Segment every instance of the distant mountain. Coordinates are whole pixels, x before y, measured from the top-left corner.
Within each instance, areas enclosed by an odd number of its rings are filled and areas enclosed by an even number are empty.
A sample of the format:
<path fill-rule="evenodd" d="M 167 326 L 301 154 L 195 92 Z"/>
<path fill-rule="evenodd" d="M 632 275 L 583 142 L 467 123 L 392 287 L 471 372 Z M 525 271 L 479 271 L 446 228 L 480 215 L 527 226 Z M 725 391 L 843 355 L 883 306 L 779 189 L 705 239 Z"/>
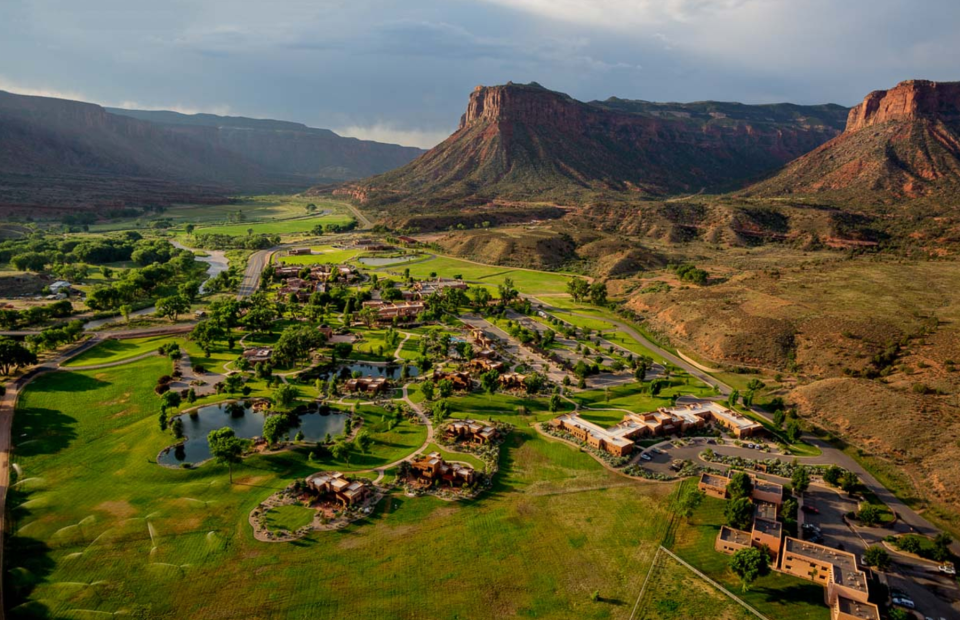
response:
<path fill-rule="evenodd" d="M 768 172 L 817 147 L 842 132 L 848 109 L 841 106 L 753 105 L 714 102 L 682 103 L 656 103 L 615 99 L 583 103 L 534 83 L 523 85 L 510 83 L 501 86 L 477 87 L 472 93 L 458 130 L 446 140 L 406 166 L 341 189 L 374 206 L 400 204 L 407 208 L 458 205 L 463 199 L 550 202 L 561 204 L 581 203 L 617 196 L 653 196 L 735 187 Z"/>
<path fill-rule="evenodd" d="M 246 191 L 287 191 L 304 188 L 318 182 L 330 182 L 382 172 L 416 157 L 421 150 L 341 137 L 329 131 L 311 129 L 299 124 L 264 120 L 223 118 L 210 115 L 188 116 L 170 112 L 109 111 L 100 106 L 76 101 L 19 95 L 0 91 L 0 207 L 10 214 L 18 209 L 135 206 L 182 201 L 221 200 L 225 195 Z"/>
<path fill-rule="evenodd" d="M 339 136 L 333 131 L 308 127 L 300 123 L 202 114 L 187 115 L 175 112 L 131 110 L 108 108 L 111 113 L 131 117 L 161 125 L 171 130 L 244 157 L 266 170 L 278 174 L 302 176 L 310 180 L 325 179 L 336 181 L 356 179 L 382 173 L 406 164 L 426 151 L 421 149 Z"/>
<path fill-rule="evenodd" d="M 960 198 L 960 82 L 936 82 L 912 79 L 901 83 L 892 89 L 872 92 L 858 105 L 850 110 L 845 130 L 841 135 L 790 164 L 773 177 L 746 189 L 745 195 L 768 197 L 815 195 L 818 200 L 860 204 L 901 202 L 916 199 L 928 199 L 938 203 Z"/>

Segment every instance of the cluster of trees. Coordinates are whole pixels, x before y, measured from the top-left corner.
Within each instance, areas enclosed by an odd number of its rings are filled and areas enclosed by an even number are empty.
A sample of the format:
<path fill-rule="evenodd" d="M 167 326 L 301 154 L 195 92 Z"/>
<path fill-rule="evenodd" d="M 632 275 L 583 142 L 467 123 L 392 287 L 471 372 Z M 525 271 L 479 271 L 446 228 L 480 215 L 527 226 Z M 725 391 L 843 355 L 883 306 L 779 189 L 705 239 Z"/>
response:
<path fill-rule="evenodd" d="M 196 272 L 197 264 L 192 253 L 187 251 L 177 250 L 167 263 L 154 263 L 139 269 L 129 269 L 122 278 L 109 285 L 99 286 L 89 293 L 85 302 L 91 309 L 100 311 L 111 310 L 121 310 L 123 306 L 154 296 L 162 289 L 169 289 L 172 283 L 190 278 Z M 189 286 L 189 291 L 198 288 L 197 284 Z"/>
<path fill-rule="evenodd" d="M 22 367 L 34 364 L 38 361 L 35 353 L 21 343 L 7 337 L 0 337 L 0 374 L 7 375 L 16 370 Z"/>
<path fill-rule="evenodd" d="M 591 284 L 582 278 L 574 278 L 567 282 L 567 291 L 576 302 L 584 301 L 588 300 L 595 305 L 604 306 L 607 302 L 607 288 L 605 283 L 600 281 L 595 281 Z"/>
<path fill-rule="evenodd" d="M 63 318 L 72 315 L 74 311 L 72 303 L 68 300 L 61 300 L 50 304 L 30 307 L 23 310 L 7 309 L 0 309 L 0 328 L 7 330 L 14 330 L 21 327 L 34 325 L 52 318 Z"/>
<path fill-rule="evenodd" d="M 280 244 L 281 240 L 280 235 L 273 235 L 261 234 L 257 235 L 249 234 L 245 236 L 236 236 L 224 234 L 206 233 L 194 233 L 193 238 L 193 246 L 198 248 L 219 250 L 236 249 L 258 250 L 272 247 Z"/>
<path fill-rule="evenodd" d="M 926 544 L 924 539 L 917 535 L 906 535 L 893 539 L 894 544 L 901 550 L 918 555 L 922 557 L 940 562 L 944 562 L 953 559 L 953 555 L 949 548 L 953 541 L 950 535 L 943 533 L 939 533 L 933 540 L 932 545 Z"/>
<path fill-rule="evenodd" d="M 693 283 L 699 285 L 705 285 L 709 278 L 709 274 L 706 270 L 700 269 L 691 264 L 680 264 L 671 268 L 681 281 Z"/>
<path fill-rule="evenodd" d="M 74 320 L 62 326 L 47 328 L 36 334 L 32 334 L 26 337 L 27 342 L 33 350 L 38 352 L 44 350 L 53 349 L 64 344 L 75 342 L 83 334 L 83 321 L 79 320 Z"/>
<path fill-rule="evenodd" d="M 753 486 L 751 478 L 745 472 L 735 472 L 731 477 L 727 489 L 730 498 L 725 507 L 725 515 L 728 525 L 734 529 L 743 530 L 749 529 L 753 519 L 753 503 L 750 497 Z"/>
<path fill-rule="evenodd" d="M 107 263 L 133 260 L 139 264 L 149 264 L 156 261 L 148 259 L 153 246 L 161 245 L 170 250 L 174 248 L 164 241 L 146 241 L 135 230 L 112 236 L 93 239 L 83 239 L 75 238 L 63 239 L 38 232 L 25 239 L 9 240 L 0 242 L 0 262 L 8 262 L 16 269 L 22 271 L 44 271 L 49 264 L 56 273 L 66 274 L 66 265 L 103 264 Z"/>
<path fill-rule="evenodd" d="M 325 234 L 332 234 L 351 231 L 356 227 L 356 220 L 351 220 L 350 222 L 343 224 L 334 223 L 318 224 L 311 229 L 311 233 L 318 236 Z"/>

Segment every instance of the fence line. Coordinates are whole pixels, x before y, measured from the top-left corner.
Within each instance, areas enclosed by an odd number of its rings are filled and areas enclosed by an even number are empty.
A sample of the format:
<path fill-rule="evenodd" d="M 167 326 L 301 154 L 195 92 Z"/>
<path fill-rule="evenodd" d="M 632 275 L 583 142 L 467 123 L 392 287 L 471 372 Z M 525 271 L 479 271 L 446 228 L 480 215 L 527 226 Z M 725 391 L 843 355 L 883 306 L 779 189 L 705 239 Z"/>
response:
<path fill-rule="evenodd" d="M 629 620 L 634 620 L 637 611 L 642 600 L 651 575 L 655 570 L 661 551 L 665 550 L 663 546 L 659 546 L 654 556 L 650 567 L 642 585 L 642 587 L 631 613 Z"/>
<path fill-rule="evenodd" d="M 671 551 L 661 546 L 659 550 L 662 550 L 684 566 L 709 583 L 753 614 L 761 620 L 769 620 L 769 619 L 744 601 L 729 591 L 720 584 L 709 577 L 682 559 Z"/>

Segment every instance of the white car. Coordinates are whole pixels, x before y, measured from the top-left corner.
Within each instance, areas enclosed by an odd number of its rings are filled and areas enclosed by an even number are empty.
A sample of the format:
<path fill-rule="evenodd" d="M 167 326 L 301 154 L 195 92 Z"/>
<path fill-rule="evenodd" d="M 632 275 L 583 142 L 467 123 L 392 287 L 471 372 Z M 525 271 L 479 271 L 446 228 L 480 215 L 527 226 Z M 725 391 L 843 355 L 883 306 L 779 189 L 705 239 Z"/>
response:
<path fill-rule="evenodd" d="M 648 454 L 643 452 L 640 456 L 641 460 L 647 461 L 651 461 L 652 457 Z"/>
<path fill-rule="evenodd" d="M 943 564 L 938 567 L 940 572 L 949 575 L 956 575 L 956 567 L 952 564 Z"/>
<path fill-rule="evenodd" d="M 911 599 L 894 597 L 892 600 L 892 604 L 899 606 L 912 610 L 915 609 L 915 603 Z"/>

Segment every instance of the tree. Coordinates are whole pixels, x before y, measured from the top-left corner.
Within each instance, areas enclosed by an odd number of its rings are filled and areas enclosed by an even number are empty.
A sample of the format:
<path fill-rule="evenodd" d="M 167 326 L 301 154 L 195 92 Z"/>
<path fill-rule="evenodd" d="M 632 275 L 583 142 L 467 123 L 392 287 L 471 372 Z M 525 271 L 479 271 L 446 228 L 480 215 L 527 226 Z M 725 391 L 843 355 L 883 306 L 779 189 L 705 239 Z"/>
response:
<path fill-rule="evenodd" d="M 579 302 L 587 297 L 590 291 L 590 285 L 585 279 L 576 277 L 567 282 L 567 291 L 575 302 Z"/>
<path fill-rule="evenodd" d="M 753 547 L 742 549 L 735 552 L 730 562 L 730 569 L 740 578 L 743 592 L 747 591 L 752 583 L 758 578 L 764 576 L 769 573 L 769 556 L 766 549 L 760 549 Z"/>
<path fill-rule="evenodd" d="M 441 398 L 448 398 L 453 395 L 454 390 L 454 386 L 452 381 L 448 379 L 443 379 L 437 383 L 438 391 Z"/>
<path fill-rule="evenodd" d="M 435 393 L 435 385 L 433 381 L 428 379 L 421 383 L 420 388 L 421 393 L 427 401 L 433 400 Z"/>
<path fill-rule="evenodd" d="M 179 315 L 188 312 L 190 308 L 190 300 L 180 295 L 175 295 L 162 298 L 156 303 L 156 315 L 160 317 L 168 317 L 176 321 Z"/>
<path fill-rule="evenodd" d="M 491 394 L 495 392 L 499 382 L 499 372 L 494 369 L 482 374 L 481 377 L 481 385 L 485 391 Z"/>
<path fill-rule="evenodd" d="M 169 408 L 175 409 L 179 407 L 182 401 L 180 394 L 174 391 L 167 391 L 162 394 L 161 399 L 161 410 L 165 411 Z"/>
<path fill-rule="evenodd" d="M 558 412 L 562 406 L 562 400 L 560 394 L 553 394 L 550 399 L 549 404 L 549 410 L 554 413 Z"/>
<path fill-rule="evenodd" d="M 373 442 L 372 436 L 370 434 L 366 429 L 361 429 L 354 439 L 354 447 L 361 452 L 367 452 Z"/>
<path fill-rule="evenodd" d="M 288 429 L 288 422 L 286 416 L 281 414 L 274 415 L 270 415 L 265 418 L 262 433 L 263 438 L 267 441 L 270 446 L 274 446 Z"/>
<path fill-rule="evenodd" d="M 871 527 L 877 525 L 880 521 L 881 515 L 881 511 L 879 507 L 871 504 L 863 504 L 860 508 L 857 516 L 862 526 Z"/>
<path fill-rule="evenodd" d="M 293 365 L 308 357 L 311 352 L 324 344 L 325 338 L 320 332 L 313 328 L 305 326 L 293 326 L 285 329 L 281 334 L 274 348 L 273 357 L 279 367 Z"/>
<path fill-rule="evenodd" d="M 933 559 L 939 562 L 944 562 L 951 558 L 951 552 L 949 548 L 953 541 L 952 537 L 948 534 L 940 532 L 934 539 L 934 546 L 932 554 Z"/>
<path fill-rule="evenodd" d="M 895 607 L 888 610 L 888 616 L 887 616 L 889 620 L 910 620 L 914 617 L 911 613 L 906 610 L 902 608 Z"/>
<path fill-rule="evenodd" d="M 685 486 L 677 499 L 675 512 L 679 515 L 685 517 L 689 521 L 693 514 L 700 505 L 704 497 L 704 493 L 692 485 Z"/>
<path fill-rule="evenodd" d="M 753 487 L 753 482 L 749 475 L 744 472 L 734 472 L 731 477 L 727 487 L 727 491 L 731 499 L 735 500 L 743 498 L 750 498 Z"/>
<path fill-rule="evenodd" d="M 595 305 L 601 306 L 606 305 L 608 292 L 606 284 L 604 282 L 596 281 L 590 285 L 589 293 L 591 302 Z"/>
<path fill-rule="evenodd" d="M 843 469 L 836 465 L 830 465 L 825 471 L 823 475 L 824 481 L 833 486 L 839 486 L 842 478 L 845 473 Z"/>
<path fill-rule="evenodd" d="M 774 425 L 778 428 L 782 428 L 785 421 L 785 412 L 781 409 L 776 409 L 773 414 L 773 421 Z"/>
<path fill-rule="evenodd" d="M 0 374 L 9 375 L 11 370 L 15 370 L 24 366 L 37 363 L 37 357 L 32 351 L 15 340 L 5 337 L 0 336 Z"/>
<path fill-rule="evenodd" d="M 802 430 L 798 421 L 796 420 L 792 420 L 787 424 L 785 434 L 787 439 L 791 444 L 795 444 L 799 442 L 802 434 Z"/>
<path fill-rule="evenodd" d="M 275 407 L 281 410 L 289 410 L 296 401 L 299 394 L 297 388 L 287 383 L 283 383 L 275 389 L 272 394 L 272 400 Z"/>
<path fill-rule="evenodd" d="M 735 407 L 739 399 L 739 392 L 737 389 L 733 389 L 730 393 L 727 399 L 727 405 L 730 407 Z"/>
<path fill-rule="evenodd" d="M 498 287 L 499 296 L 502 304 L 508 304 L 517 297 L 518 293 L 514 286 L 513 280 L 507 276 L 502 283 Z"/>
<path fill-rule="evenodd" d="M 228 427 L 224 427 L 220 429 L 212 431 L 208 434 L 208 442 L 212 456 L 214 457 L 217 463 L 228 465 L 229 471 L 229 480 L 232 485 L 232 466 L 241 462 L 244 446 L 244 442 L 240 439 L 236 437 L 234 431 Z"/>
<path fill-rule="evenodd" d="M 242 389 L 244 382 L 244 376 L 240 373 L 234 373 L 226 376 L 223 382 L 225 390 L 229 393 L 236 393 Z"/>
<path fill-rule="evenodd" d="M 810 477 L 809 472 L 806 467 L 801 465 L 794 468 L 791 478 L 791 480 L 794 492 L 801 495 L 806 491 L 810 484 Z"/>
<path fill-rule="evenodd" d="M 745 530 L 749 528 L 752 522 L 754 509 L 753 504 L 749 497 L 745 497 L 738 499 L 729 501 L 725 507 L 725 515 L 728 525 L 734 529 Z"/>
<path fill-rule="evenodd" d="M 864 564 L 874 567 L 880 571 L 885 571 L 890 567 L 891 559 L 887 551 L 883 548 L 879 546 L 874 545 L 867 548 L 863 555 Z"/>
<path fill-rule="evenodd" d="M 351 447 L 349 443 L 343 440 L 339 440 L 330 447 L 330 452 L 334 459 L 338 461 L 349 462 Z"/>
<path fill-rule="evenodd" d="M 842 490 L 851 496 L 859 488 L 860 482 L 857 476 L 851 472 L 845 472 L 841 479 L 840 484 Z"/>

